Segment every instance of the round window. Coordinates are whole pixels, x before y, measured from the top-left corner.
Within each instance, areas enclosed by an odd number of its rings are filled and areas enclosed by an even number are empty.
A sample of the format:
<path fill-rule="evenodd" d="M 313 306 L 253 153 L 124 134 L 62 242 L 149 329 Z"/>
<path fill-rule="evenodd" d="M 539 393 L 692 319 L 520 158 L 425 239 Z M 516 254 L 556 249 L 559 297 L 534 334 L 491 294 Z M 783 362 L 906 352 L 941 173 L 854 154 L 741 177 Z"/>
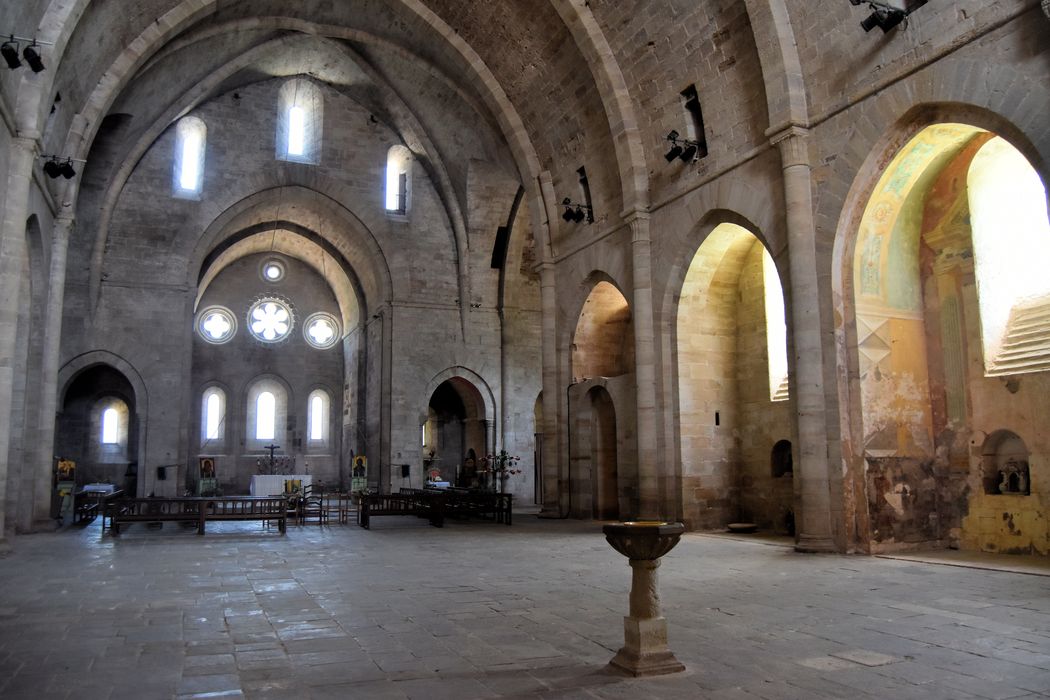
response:
<path fill-rule="evenodd" d="M 227 342 L 234 336 L 237 326 L 236 319 L 230 310 L 220 306 L 213 306 L 205 309 L 199 313 L 196 327 L 199 335 L 206 341 L 213 344 L 222 344 Z"/>
<path fill-rule="evenodd" d="M 272 283 L 278 282 L 284 279 L 286 270 L 284 263 L 280 260 L 276 258 L 267 258 L 262 264 L 259 269 L 260 275 L 264 281 Z"/>
<path fill-rule="evenodd" d="M 288 304 L 282 300 L 271 297 L 264 297 L 255 302 L 248 310 L 248 326 L 252 335 L 259 340 L 268 343 L 278 342 L 285 339 L 289 334 L 294 324 L 292 311 Z"/>
<path fill-rule="evenodd" d="M 331 347 L 337 343 L 340 337 L 339 323 L 331 314 L 319 312 L 309 316 L 304 325 L 304 337 L 309 344 L 316 348 L 323 349 Z"/>

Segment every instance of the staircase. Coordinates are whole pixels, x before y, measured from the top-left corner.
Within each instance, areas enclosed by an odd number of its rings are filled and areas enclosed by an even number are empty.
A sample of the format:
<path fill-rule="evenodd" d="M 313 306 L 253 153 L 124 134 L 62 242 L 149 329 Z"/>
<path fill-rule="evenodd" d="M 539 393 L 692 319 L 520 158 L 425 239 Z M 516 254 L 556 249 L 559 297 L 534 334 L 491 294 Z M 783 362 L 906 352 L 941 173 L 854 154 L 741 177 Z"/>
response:
<path fill-rule="evenodd" d="M 788 376 L 785 375 L 772 397 L 772 401 L 785 401 L 789 399 L 789 381 Z"/>
<path fill-rule="evenodd" d="M 1050 370 L 1050 298 L 1041 298 L 1017 306 L 1012 309 L 1007 325 L 1007 332 L 1000 352 L 989 368 L 988 375 L 1007 375 Z"/>

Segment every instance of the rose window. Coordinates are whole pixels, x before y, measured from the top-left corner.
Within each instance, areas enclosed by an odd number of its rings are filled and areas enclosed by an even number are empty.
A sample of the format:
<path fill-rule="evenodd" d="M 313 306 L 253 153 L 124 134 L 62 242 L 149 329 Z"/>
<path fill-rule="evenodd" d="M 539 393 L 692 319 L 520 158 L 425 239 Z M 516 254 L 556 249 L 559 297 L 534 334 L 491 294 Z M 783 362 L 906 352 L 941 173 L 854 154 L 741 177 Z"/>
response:
<path fill-rule="evenodd" d="M 286 338 L 292 329 L 293 323 L 292 313 L 288 306 L 280 300 L 269 298 L 265 298 L 253 304 L 248 313 L 249 328 L 253 336 L 264 342 L 277 342 Z"/>

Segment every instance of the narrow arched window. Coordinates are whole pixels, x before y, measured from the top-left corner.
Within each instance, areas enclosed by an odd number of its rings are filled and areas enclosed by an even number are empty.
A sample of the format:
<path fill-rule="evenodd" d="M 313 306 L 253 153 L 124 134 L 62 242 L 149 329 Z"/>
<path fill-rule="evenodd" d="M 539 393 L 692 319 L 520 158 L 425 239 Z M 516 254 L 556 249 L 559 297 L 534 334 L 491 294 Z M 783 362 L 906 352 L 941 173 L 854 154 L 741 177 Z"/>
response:
<path fill-rule="evenodd" d="M 259 440 L 271 440 L 275 438 L 276 401 L 274 394 L 268 391 L 264 391 L 259 394 L 256 403 L 256 422 L 255 437 Z"/>
<path fill-rule="evenodd" d="M 327 444 L 329 435 L 329 396 L 324 390 L 316 390 L 310 393 L 308 404 L 308 438 L 310 442 L 319 445 Z"/>
<path fill-rule="evenodd" d="M 119 442 L 119 413 L 115 407 L 111 407 L 104 410 L 102 416 L 102 429 L 101 442 L 104 444 L 115 444 Z"/>
<path fill-rule="evenodd" d="M 409 170 L 411 162 L 411 153 L 406 146 L 396 145 L 389 149 L 387 161 L 385 195 L 385 208 L 388 213 L 402 215 L 407 214 L 409 203 Z"/>
<path fill-rule="evenodd" d="M 205 123 L 197 117 L 185 117 L 179 121 L 176 127 L 173 179 L 173 194 L 178 197 L 189 198 L 198 198 L 202 190 L 206 136 L 207 131 Z"/>
<path fill-rule="evenodd" d="M 786 319 L 783 289 L 775 263 L 767 250 L 763 249 L 763 284 L 765 303 L 769 387 L 771 400 L 776 401 L 788 399 L 788 365 Z"/>
<path fill-rule="evenodd" d="M 321 142 L 323 119 L 323 96 L 320 89 L 308 79 L 296 78 L 285 82 L 280 88 L 278 96 L 278 112 L 276 142 L 276 155 L 278 159 L 305 163 L 316 164 L 320 162 Z"/>
<path fill-rule="evenodd" d="M 310 440 L 323 440 L 323 428 L 325 416 L 324 405 L 324 401 L 320 395 L 314 395 L 311 400 L 310 405 Z"/>
<path fill-rule="evenodd" d="M 222 441 L 225 415 L 225 396 L 221 389 L 212 387 L 205 392 L 202 418 L 203 436 L 203 441 L 214 443 Z"/>
<path fill-rule="evenodd" d="M 1045 370 L 1050 357 L 1050 326 L 1043 321 L 1050 308 L 1050 224 L 1047 213 L 1046 190 L 1038 173 L 1021 153 L 1001 137 L 994 137 L 981 147 L 973 159 L 967 177 L 975 270 L 986 375 L 1002 375 Z"/>

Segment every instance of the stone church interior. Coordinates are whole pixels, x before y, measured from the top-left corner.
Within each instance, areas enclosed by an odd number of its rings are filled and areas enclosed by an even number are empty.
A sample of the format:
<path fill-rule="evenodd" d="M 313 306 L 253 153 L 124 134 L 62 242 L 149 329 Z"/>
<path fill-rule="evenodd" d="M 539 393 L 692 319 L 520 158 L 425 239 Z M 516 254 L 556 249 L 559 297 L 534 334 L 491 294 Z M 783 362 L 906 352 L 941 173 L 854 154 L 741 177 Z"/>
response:
<path fill-rule="evenodd" d="M 699 591 L 730 561 L 748 576 L 783 565 L 802 605 L 808 576 L 857 601 L 830 561 L 861 568 L 864 581 L 918 581 L 916 566 L 972 607 L 957 611 L 1013 652 L 1016 698 L 1050 692 L 1050 604 L 1034 578 L 1007 579 L 1027 604 L 995 617 L 988 580 L 971 568 L 955 578 L 918 554 L 1046 575 L 1050 568 L 1050 233 L 1050 0 L 518 0 L 223 0 L 29 0 L 0 7 L 0 553 L 3 618 L 25 622 L 30 652 L 17 652 L 11 630 L 0 634 L 0 697 L 432 697 L 435 688 L 466 697 L 610 697 L 617 689 L 644 697 L 883 697 L 906 680 L 886 673 L 909 652 L 872 645 L 771 674 L 774 690 L 742 689 L 698 660 L 722 652 L 728 623 L 706 626 Z M 77 624 L 44 652 L 43 610 L 66 582 L 25 594 L 74 561 L 101 577 L 81 589 L 77 611 L 117 598 L 98 559 L 128 557 L 151 584 L 132 594 L 140 623 L 163 596 L 171 609 L 192 609 L 179 578 L 204 562 L 220 571 L 224 536 L 249 574 L 278 546 L 326 560 L 286 570 L 288 581 L 316 583 L 315 597 L 376 580 L 340 566 L 340 552 L 366 550 L 360 563 L 407 576 L 508 570 L 503 593 L 523 596 L 557 578 L 533 623 L 586 629 L 604 615 L 613 626 L 576 645 L 532 635 L 527 641 L 576 660 L 615 651 L 628 574 L 600 539 L 601 523 L 681 523 L 685 534 L 665 565 L 671 642 L 688 671 L 666 686 L 612 685 L 580 671 L 576 686 L 525 656 L 515 662 L 535 685 L 500 685 L 484 663 L 426 683 L 374 658 L 376 678 L 341 657 L 325 664 L 358 670 L 330 685 L 249 676 L 238 640 L 230 609 L 218 673 L 191 673 L 190 635 L 141 642 L 133 655 L 168 671 L 134 690 L 115 681 L 86 692 L 75 672 L 105 668 L 102 656 L 78 654 Z M 216 523 L 202 540 L 140 524 L 106 529 L 105 510 L 120 499 L 156 508 L 208 498 L 278 497 L 302 489 L 340 494 L 337 517 L 318 505 L 316 527 L 261 528 L 260 523 Z M 454 519 L 443 529 L 378 518 L 374 530 L 338 527 L 363 500 L 434 490 L 486 498 L 503 527 Z M 913 693 L 956 687 L 955 697 L 1004 697 L 1005 681 L 990 670 L 978 680 L 908 679 Z M 435 589 L 425 618 L 500 646 L 440 611 L 463 604 L 451 582 Z M 441 559 L 441 547 L 498 550 L 513 536 L 519 554 Z M 421 603 L 373 594 L 365 608 L 399 615 Z M 32 675 L 59 648 L 75 670 Z M 720 535 L 731 525 L 779 548 L 774 551 Z M 852 686 L 804 675 L 842 669 L 859 672 Z M 586 596 L 560 578 L 594 574 Z M 921 595 L 910 614 L 933 610 L 941 599 Z M 950 673 L 983 666 L 954 658 Z"/>

